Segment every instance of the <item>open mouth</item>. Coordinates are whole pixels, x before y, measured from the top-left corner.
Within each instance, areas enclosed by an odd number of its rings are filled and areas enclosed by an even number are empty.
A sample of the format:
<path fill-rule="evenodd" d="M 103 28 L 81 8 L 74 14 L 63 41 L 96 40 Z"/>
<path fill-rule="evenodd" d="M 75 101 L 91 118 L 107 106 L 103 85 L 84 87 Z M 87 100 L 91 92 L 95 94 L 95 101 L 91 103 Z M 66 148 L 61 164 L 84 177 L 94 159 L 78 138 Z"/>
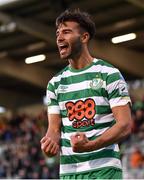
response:
<path fill-rule="evenodd" d="M 59 45 L 59 50 L 61 54 L 65 53 L 68 47 L 68 45 Z"/>

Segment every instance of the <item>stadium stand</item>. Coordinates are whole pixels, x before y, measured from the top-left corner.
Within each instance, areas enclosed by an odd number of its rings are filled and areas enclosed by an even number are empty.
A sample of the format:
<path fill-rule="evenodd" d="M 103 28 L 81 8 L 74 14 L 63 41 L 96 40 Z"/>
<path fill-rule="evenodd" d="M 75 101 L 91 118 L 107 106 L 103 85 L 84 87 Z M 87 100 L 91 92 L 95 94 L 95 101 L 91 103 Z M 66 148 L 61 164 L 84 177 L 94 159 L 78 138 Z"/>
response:
<path fill-rule="evenodd" d="M 41 136 L 45 133 L 47 125 L 46 113 L 44 110 L 38 117 L 34 118 L 27 115 L 26 114 L 18 115 L 10 119 L 4 118 L 4 117 L 0 119 L 0 178 L 8 178 L 31 179 L 47 179 L 51 178 L 54 179 L 58 178 L 58 158 L 53 158 L 47 159 L 42 153 L 40 149 L 40 142 Z"/>

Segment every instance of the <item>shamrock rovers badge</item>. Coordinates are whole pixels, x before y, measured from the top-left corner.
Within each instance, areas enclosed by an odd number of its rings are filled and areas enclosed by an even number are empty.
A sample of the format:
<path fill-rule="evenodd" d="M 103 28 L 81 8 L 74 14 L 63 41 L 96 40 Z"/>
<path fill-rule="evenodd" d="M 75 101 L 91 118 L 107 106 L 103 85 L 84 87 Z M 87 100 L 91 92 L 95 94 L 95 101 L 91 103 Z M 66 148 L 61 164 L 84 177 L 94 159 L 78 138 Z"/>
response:
<path fill-rule="evenodd" d="M 92 79 L 92 81 L 90 83 L 90 87 L 95 90 L 101 88 L 103 84 L 103 80 L 100 78 L 96 76 L 96 78 Z"/>

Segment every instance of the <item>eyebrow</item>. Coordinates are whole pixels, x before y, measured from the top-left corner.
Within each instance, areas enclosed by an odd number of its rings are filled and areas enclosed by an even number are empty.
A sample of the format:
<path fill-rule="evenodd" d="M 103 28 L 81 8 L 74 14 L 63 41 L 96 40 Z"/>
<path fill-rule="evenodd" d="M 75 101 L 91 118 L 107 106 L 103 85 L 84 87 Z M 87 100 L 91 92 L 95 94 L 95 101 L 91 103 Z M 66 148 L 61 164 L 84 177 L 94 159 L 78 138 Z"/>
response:
<path fill-rule="evenodd" d="M 72 31 L 72 29 L 66 28 L 67 29 L 62 29 L 62 31 Z M 57 35 L 59 33 L 59 29 L 57 29 L 56 32 Z"/>

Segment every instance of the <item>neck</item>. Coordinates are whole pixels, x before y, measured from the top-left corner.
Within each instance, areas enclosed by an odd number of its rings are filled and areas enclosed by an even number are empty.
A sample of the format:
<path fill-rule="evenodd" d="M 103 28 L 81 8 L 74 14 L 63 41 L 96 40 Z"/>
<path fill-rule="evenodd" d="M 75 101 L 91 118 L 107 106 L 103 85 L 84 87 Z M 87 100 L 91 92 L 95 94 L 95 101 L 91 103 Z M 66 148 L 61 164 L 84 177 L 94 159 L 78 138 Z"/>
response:
<path fill-rule="evenodd" d="M 79 56 L 79 57 L 71 59 L 69 59 L 69 63 L 72 68 L 76 69 L 80 69 L 84 68 L 92 63 L 93 59 L 93 58 L 90 54 L 88 50 L 89 49 L 84 49 Z"/>

